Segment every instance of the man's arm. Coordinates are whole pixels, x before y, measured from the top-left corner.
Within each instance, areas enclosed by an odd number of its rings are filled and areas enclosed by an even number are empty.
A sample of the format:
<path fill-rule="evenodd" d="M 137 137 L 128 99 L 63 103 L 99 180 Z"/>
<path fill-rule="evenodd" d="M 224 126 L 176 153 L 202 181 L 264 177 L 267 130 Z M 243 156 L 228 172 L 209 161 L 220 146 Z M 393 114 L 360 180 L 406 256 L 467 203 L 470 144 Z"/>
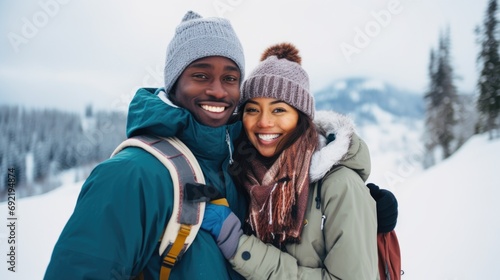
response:
<path fill-rule="evenodd" d="M 155 159 L 149 154 L 137 148 L 128 148 L 119 154 L 96 167 L 83 186 L 74 211 L 55 246 L 51 259 L 45 275 L 45 279 L 109 279 L 127 279 L 141 272 L 154 252 L 166 222 L 171 213 L 172 201 L 166 198 L 172 197 L 172 184 L 167 170 Z"/>

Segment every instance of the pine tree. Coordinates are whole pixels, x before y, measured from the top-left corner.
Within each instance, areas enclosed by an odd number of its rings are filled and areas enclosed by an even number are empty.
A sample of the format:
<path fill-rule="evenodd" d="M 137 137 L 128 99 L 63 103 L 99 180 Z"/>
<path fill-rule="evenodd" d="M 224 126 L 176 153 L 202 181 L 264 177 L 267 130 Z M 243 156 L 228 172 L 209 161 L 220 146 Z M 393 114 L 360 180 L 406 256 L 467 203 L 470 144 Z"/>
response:
<path fill-rule="evenodd" d="M 439 46 L 437 50 L 431 50 L 429 68 L 429 72 L 430 86 L 424 97 L 426 102 L 425 130 L 425 147 L 431 157 L 424 160 L 425 168 L 434 164 L 434 160 L 433 156 L 436 148 L 440 148 L 442 159 L 448 158 L 457 148 L 454 133 L 454 127 L 457 122 L 456 112 L 458 97 L 457 91 L 453 81 L 453 70 L 451 65 L 449 29 L 444 33 L 440 35 L 439 42 Z"/>
<path fill-rule="evenodd" d="M 481 68 L 478 84 L 479 96 L 478 94 L 477 105 L 479 111 L 482 116 L 483 121 L 482 125 L 486 131 L 489 131 L 491 139 L 493 136 L 493 131 L 497 129 L 497 135 L 500 135 L 498 131 L 500 124 L 499 116 L 500 108 L 500 68 L 499 45 L 496 14 L 498 7 L 496 0 L 490 0 L 488 6 L 483 28 L 477 30 L 481 47 L 478 57 L 478 62 Z"/>
<path fill-rule="evenodd" d="M 50 189 L 57 183 L 57 174 L 67 169 L 87 165 L 92 165 L 108 158 L 116 146 L 125 139 L 126 115 L 121 112 L 106 112 L 94 111 L 90 105 L 86 107 L 86 116 L 92 115 L 96 122 L 87 122 L 85 129 L 82 125 L 82 118 L 80 114 L 50 109 L 26 109 L 15 106 L 0 105 L 0 135 L 0 178 L 6 178 L 8 169 L 13 167 L 16 171 L 16 184 L 20 197 L 34 193 L 40 187 Z M 6 184 L 0 184 L 0 202 L 6 200 Z M 33 156 L 32 167 L 26 164 L 27 155 Z M 27 175 L 33 175 L 33 182 L 27 182 Z"/>

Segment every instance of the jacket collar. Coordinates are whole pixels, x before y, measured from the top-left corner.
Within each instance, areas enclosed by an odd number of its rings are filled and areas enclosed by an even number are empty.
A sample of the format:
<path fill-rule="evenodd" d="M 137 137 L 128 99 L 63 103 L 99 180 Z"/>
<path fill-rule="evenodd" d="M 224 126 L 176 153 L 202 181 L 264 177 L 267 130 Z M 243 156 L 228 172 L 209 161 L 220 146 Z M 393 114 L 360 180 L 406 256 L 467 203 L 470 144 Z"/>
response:
<path fill-rule="evenodd" d="M 219 162 L 229 156 L 233 149 L 231 141 L 237 137 L 241 131 L 241 122 L 237 122 L 219 127 L 212 127 L 203 125 L 196 121 L 189 111 L 173 104 L 166 96 L 164 91 L 150 88 L 144 88 L 138 90 L 130 104 L 127 123 L 127 136 L 129 137 L 140 134 L 151 134 L 163 137 L 177 137 L 186 144 L 197 158 L 206 160 Z"/>
<path fill-rule="evenodd" d="M 316 111 L 314 122 L 319 134 L 319 148 L 314 154 L 312 158 L 310 170 L 310 177 L 312 182 L 318 181 L 325 176 L 332 167 L 342 165 L 356 170 L 359 175 L 365 180 L 368 176 L 370 168 L 370 163 L 368 149 L 361 148 L 366 146 L 362 140 L 356 135 L 354 124 L 350 118 L 344 115 L 331 111 Z M 361 145 L 353 145 L 353 142 L 359 142 Z"/>

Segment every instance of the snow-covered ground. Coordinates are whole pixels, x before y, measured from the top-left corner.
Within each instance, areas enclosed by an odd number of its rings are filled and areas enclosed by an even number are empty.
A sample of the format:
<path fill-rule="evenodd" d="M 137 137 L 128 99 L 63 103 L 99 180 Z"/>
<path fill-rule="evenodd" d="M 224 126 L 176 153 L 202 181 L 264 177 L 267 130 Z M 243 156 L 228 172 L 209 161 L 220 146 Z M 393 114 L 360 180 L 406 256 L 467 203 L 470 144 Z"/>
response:
<path fill-rule="evenodd" d="M 37 279 L 42 279 L 51 254 L 52 249 L 63 227 L 73 211 L 82 183 L 67 184 L 52 191 L 41 195 L 24 198 L 16 200 L 15 217 L 15 231 L 13 234 L 7 226 L 13 220 L 7 220 L 8 216 L 8 206 L 6 202 L 0 204 L 0 218 L 3 224 L 0 229 L 0 252 L 3 256 L 0 268 L 0 279 L 14 279 L 18 280 Z M 11 265 L 7 262 L 11 258 L 6 254 L 9 254 L 11 245 L 15 245 L 15 273 L 8 270 Z M 15 240 L 15 244 L 7 243 L 10 241 Z"/>
<path fill-rule="evenodd" d="M 486 135 L 473 137 L 453 156 L 396 188 L 395 193 L 398 198 L 400 213 L 396 230 L 398 234 L 402 251 L 402 266 L 405 274 L 402 279 L 429 280 L 469 280 L 482 279 L 487 280 L 500 279 L 500 185 L 496 177 L 500 170 L 500 140 L 488 141 Z"/>
<path fill-rule="evenodd" d="M 398 197 L 400 214 L 396 229 L 400 242 L 402 253 L 403 280 L 433 280 L 498 279 L 500 272 L 498 261 L 500 257 L 500 205 L 497 201 L 500 197 L 500 187 L 495 176 L 500 169 L 500 140 L 488 141 L 485 135 L 472 137 L 454 156 L 427 171 L 412 173 L 406 167 L 404 172 L 392 172 L 393 176 L 399 175 L 400 180 L 390 188 Z M 16 249 L 16 272 L 9 271 L 8 255 L 10 251 L 8 242 L 10 235 L 7 203 L 0 203 L 0 218 L 4 224 L 0 229 L 0 252 L 4 257 L 0 269 L 0 279 L 42 279 L 45 269 L 58 236 L 74 207 L 82 182 L 67 184 L 51 192 L 42 195 L 16 200 L 16 227 L 15 231 Z M 374 158 L 373 164 L 377 165 L 378 158 Z"/>

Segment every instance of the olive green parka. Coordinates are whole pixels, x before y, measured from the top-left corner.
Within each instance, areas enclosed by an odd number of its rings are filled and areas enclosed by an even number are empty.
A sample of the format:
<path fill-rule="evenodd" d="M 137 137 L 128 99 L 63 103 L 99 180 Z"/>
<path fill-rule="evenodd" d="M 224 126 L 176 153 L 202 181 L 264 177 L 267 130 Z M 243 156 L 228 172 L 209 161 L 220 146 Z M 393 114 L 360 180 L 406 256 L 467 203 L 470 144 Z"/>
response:
<path fill-rule="evenodd" d="M 285 253 L 271 245 L 262 243 L 256 236 L 243 235 L 239 241 L 239 246 L 234 258 L 230 260 L 235 269 L 248 279 L 337 279 L 370 280 L 379 278 L 378 270 L 376 205 L 364 183 L 370 174 L 370 158 L 367 144 L 355 134 L 354 127 L 349 118 L 333 112 L 321 111 L 316 113 L 315 123 L 322 139 L 319 150 L 314 154 L 310 169 L 311 184 L 309 192 L 305 221 L 300 243 L 287 245 Z M 327 135 L 330 140 L 332 136 L 336 139 L 326 144 Z M 321 187 L 317 188 L 320 181 Z"/>

